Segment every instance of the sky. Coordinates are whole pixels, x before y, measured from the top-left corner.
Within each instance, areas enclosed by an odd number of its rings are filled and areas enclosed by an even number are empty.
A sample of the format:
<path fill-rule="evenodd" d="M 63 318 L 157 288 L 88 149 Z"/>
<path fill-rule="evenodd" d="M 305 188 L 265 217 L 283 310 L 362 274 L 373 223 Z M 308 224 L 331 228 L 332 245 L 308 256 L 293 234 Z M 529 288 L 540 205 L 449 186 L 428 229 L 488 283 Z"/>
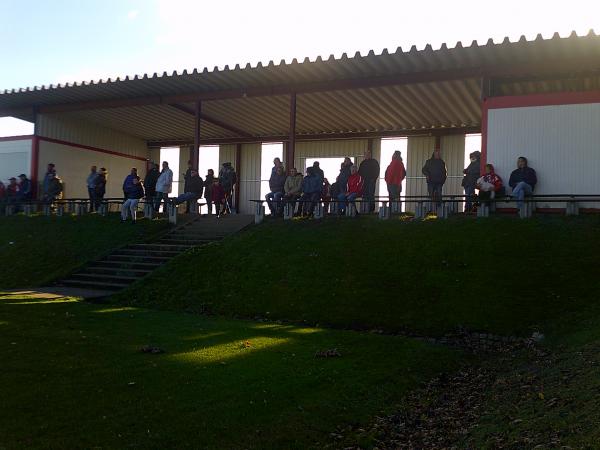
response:
<path fill-rule="evenodd" d="M 0 70 L 0 92 L 9 89 L 166 71 L 170 74 L 174 71 L 252 64 L 308 57 L 364 53 L 372 49 L 379 54 L 384 47 L 394 51 L 399 46 L 408 51 L 413 44 L 422 49 L 428 42 L 435 49 L 445 42 L 451 48 L 459 41 L 468 45 L 474 40 L 484 44 L 490 37 L 499 42 L 506 36 L 516 41 L 522 34 L 531 39 L 539 33 L 550 38 L 555 31 L 566 37 L 572 30 L 585 35 L 592 27 L 600 34 L 600 1 L 511 0 L 494 1 L 434 0 L 409 1 L 399 0 L 310 0 L 296 1 L 274 0 L 222 0 L 218 1 L 190 0 L 0 0 L 0 52 L 2 59 Z M 0 135 L 9 135 L 17 126 L 6 119 L 0 119 Z"/>

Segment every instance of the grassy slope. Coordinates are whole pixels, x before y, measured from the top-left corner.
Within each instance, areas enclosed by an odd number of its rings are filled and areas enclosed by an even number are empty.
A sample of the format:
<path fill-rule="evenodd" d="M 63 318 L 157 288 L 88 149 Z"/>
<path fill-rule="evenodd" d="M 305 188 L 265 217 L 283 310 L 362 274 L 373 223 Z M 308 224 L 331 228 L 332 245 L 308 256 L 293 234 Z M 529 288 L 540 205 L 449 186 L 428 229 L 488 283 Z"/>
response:
<path fill-rule="evenodd" d="M 130 224 L 121 224 L 117 215 L 107 217 L 95 216 L 31 217 L 19 216 L 1 217 L 0 222 L 0 259 L 3 263 L 0 273 L 0 289 L 5 289 L 38 286 L 65 275 L 88 260 L 93 259 L 105 253 L 109 250 L 129 242 L 142 240 L 147 236 L 158 232 L 166 227 L 165 221 L 152 221 L 140 220 L 134 227 Z"/>
<path fill-rule="evenodd" d="M 597 256 L 600 251 L 600 219 L 596 217 L 564 218 L 549 217 L 530 220 L 495 218 L 480 221 L 460 219 L 425 223 L 380 222 L 374 219 L 313 221 L 268 223 L 235 237 L 177 258 L 143 282 L 133 286 L 119 297 L 121 301 L 162 308 L 208 311 L 229 315 L 259 316 L 354 328 L 381 328 L 392 331 L 407 329 L 430 334 L 440 334 L 460 326 L 500 333 L 530 334 L 533 329 L 544 328 L 552 321 L 597 300 L 596 293 L 600 287 L 600 267 Z"/>
<path fill-rule="evenodd" d="M 459 355 L 446 349 L 399 337 L 209 318 L 178 313 L 94 305 L 78 302 L 35 300 L 0 296 L 0 399 L 0 448 L 306 448 L 329 440 L 329 434 L 337 425 L 367 423 L 372 415 L 390 408 L 410 388 L 441 370 L 454 370 Z M 314 357 L 315 351 L 337 347 L 343 357 L 324 359 Z M 147 343 L 167 349 L 165 354 L 153 355 L 140 353 L 139 348 Z M 250 342 L 250 348 L 243 348 L 246 340 Z"/>

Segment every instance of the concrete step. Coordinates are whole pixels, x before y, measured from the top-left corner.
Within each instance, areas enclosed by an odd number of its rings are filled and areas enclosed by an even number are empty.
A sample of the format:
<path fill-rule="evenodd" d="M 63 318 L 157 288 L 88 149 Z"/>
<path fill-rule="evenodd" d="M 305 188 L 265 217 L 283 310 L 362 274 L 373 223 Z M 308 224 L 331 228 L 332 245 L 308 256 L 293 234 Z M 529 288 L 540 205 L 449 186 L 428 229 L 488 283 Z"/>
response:
<path fill-rule="evenodd" d="M 92 265 L 88 266 L 83 269 L 82 273 L 91 273 L 98 274 L 115 275 L 134 276 L 138 276 L 142 277 L 153 271 L 153 270 L 149 268 L 143 269 L 137 268 L 125 268 L 114 265 L 112 266 L 96 266 L 97 262 Z M 152 267 L 158 267 L 157 265 Z"/>
<path fill-rule="evenodd" d="M 117 268 L 121 270 L 125 270 L 132 269 L 130 270 L 143 269 L 154 270 L 162 265 L 162 262 L 137 262 L 119 261 L 102 260 L 98 261 L 94 261 L 92 267 Z"/>
<path fill-rule="evenodd" d="M 159 250 L 143 249 L 139 249 L 123 248 L 113 253 L 113 255 L 131 255 L 135 256 L 139 255 L 156 256 L 176 256 L 182 252 L 170 250 Z"/>
<path fill-rule="evenodd" d="M 131 283 L 143 277 L 140 276 L 125 276 L 113 274 L 98 274 L 82 272 L 79 272 L 71 275 L 71 279 L 82 280 L 97 281 L 101 281 L 122 283 Z"/>
<path fill-rule="evenodd" d="M 60 285 L 66 286 L 81 287 L 92 289 L 106 290 L 117 291 L 123 289 L 130 284 L 118 283 L 112 283 L 102 282 L 71 279 L 60 280 Z"/>
<path fill-rule="evenodd" d="M 164 244 L 153 243 L 151 244 L 135 244 L 124 247 L 127 249 L 138 249 L 155 250 L 162 251 L 164 250 L 169 251 L 173 251 L 182 252 L 188 250 L 189 246 L 182 245 Z"/>
<path fill-rule="evenodd" d="M 133 263 L 150 262 L 166 262 L 172 258 L 169 256 L 158 256 L 136 255 L 130 255 L 112 254 L 105 258 L 105 261 L 116 261 Z"/>
<path fill-rule="evenodd" d="M 161 240 L 160 239 L 159 243 L 168 243 L 180 245 L 185 245 L 190 247 L 194 247 L 207 244 L 208 243 L 213 241 L 205 240 L 182 239 L 172 238 L 165 238 Z"/>

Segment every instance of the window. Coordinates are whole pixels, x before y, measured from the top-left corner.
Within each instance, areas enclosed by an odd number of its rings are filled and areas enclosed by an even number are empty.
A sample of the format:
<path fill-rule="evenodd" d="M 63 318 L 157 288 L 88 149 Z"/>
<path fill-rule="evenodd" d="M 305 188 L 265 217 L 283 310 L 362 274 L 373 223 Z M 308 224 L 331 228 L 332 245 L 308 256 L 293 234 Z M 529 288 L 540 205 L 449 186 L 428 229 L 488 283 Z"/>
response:
<path fill-rule="evenodd" d="M 465 137 L 465 146 L 464 165 L 465 169 L 470 163 L 469 154 L 475 151 L 481 151 L 482 139 L 482 134 L 467 134 Z"/>

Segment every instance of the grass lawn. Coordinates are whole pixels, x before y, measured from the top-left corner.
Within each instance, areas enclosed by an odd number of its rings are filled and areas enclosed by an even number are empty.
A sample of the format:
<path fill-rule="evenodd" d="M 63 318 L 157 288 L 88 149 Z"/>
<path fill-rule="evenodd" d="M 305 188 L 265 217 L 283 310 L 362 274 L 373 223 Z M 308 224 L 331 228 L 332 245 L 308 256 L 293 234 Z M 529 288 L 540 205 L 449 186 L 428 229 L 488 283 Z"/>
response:
<path fill-rule="evenodd" d="M 457 352 L 405 338 L 365 333 L 221 319 L 182 313 L 83 303 L 72 299 L 50 300 L 0 296 L 0 400 L 0 448 L 298 448 L 317 447 L 330 440 L 329 433 L 341 425 L 368 423 L 374 415 L 392 409 L 407 391 L 437 372 L 456 370 L 460 356 Z M 342 357 L 316 358 L 315 351 L 337 348 Z M 161 354 L 146 354 L 138 350 L 147 343 L 167 350 Z"/>
<path fill-rule="evenodd" d="M 461 326 L 474 330 L 505 334 L 530 335 L 532 331 L 545 328 L 597 301 L 600 288 L 600 217 L 544 217 L 527 220 L 497 217 L 483 220 L 463 219 L 409 223 L 397 220 L 385 221 L 369 218 L 316 221 L 267 222 L 237 236 L 178 257 L 144 281 L 133 285 L 117 298 L 124 303 L 162 308 L 209 312 L 233 316 L 253 317 L 257 316 L 343 328 L 366 329 L 379 328 L 389 331 L 407 330 L 430 335 L 439 335 Z"/>
<path fill-rule="evenodd" d="M 6 289 L 39 286 L 66 275 L 87 261 L 98 257 L 123 244 L 142 240 L 166 228 L 166 221 L 154 221 L 140 220 L 134 227 L 129 223 L 121 224 L 119 216 L 115 214 L 105 217 L 97 215 L 51 217 L 41 216 L 28 217 L 20 215 L 0 218 L 0 259 L 3 263 L 0 273 L 0 289 Z"/>

